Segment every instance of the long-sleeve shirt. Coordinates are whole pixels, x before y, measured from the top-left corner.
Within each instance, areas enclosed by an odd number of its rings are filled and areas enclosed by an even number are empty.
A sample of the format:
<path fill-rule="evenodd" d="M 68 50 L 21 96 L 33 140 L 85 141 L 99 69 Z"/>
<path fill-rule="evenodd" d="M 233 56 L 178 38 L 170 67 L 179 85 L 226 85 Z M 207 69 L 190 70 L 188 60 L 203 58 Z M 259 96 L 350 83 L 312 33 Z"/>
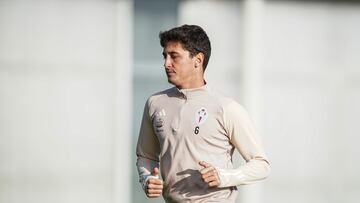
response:
<path fill-rule="evenodd" d="M 153 95 L 148 99 L 144 109 L 142 121 L 136 151 L 138 159 L 137 164 L 140 180 L 144 188 L 154 167 L 159 167 L 164 183 L 163 196 L 166 202 L 235 202 L 237 194 L 237 185 L 250 184 L 263 179 L 269 174 L 270 167 L 259 138 L 248 114 L 242 106 L 233 100 L 214 91 L 206 85 L 199 88 L 191 89 L 178 89 L 174 87 Z M 220 179 L 220 185 L 216 187 L 210 187 L 202 180 L 199 170 L 203 167 L 199 166 L 199 161 L 204 161 L 215 167 Z M 247 162 L 238 168 L 233 168 L 232 157 L 235 148 Z"/>

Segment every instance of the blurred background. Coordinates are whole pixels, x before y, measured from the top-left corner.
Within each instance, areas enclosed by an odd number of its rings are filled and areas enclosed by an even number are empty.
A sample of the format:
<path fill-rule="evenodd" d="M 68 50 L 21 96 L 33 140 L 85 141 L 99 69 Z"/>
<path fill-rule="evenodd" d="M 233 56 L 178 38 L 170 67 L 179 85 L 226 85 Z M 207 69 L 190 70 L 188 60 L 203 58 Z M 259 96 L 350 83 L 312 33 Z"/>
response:
<path fill-rule="evenodd" d="M 360 200 L 360 164 L 358 143 L 360 139 L 360 1 L 337 0 L 111 0 L 0 0 L 0 203 L 124 203 L 163 202 L 162 198 L 149 201 L 144 194 L 137 179 L 135 149 L 143 107 L 147 97 L 153 93 L 169 87 L 162 66 L 163 62 L 158 37 L 159 32 L 184 24 L 198 24 L 206 30 L 212 43 L 212 55 L 205 76 L 209 85 L 243 104 L 250 113 L 261 136 L 272 166 L 271 176 L 260 184 L 249 186 L 239 186 L 238 203 L 304 203 L 354 203 Z M 241 164 L 241 157 L 236 157 L 236 164 Z"/>

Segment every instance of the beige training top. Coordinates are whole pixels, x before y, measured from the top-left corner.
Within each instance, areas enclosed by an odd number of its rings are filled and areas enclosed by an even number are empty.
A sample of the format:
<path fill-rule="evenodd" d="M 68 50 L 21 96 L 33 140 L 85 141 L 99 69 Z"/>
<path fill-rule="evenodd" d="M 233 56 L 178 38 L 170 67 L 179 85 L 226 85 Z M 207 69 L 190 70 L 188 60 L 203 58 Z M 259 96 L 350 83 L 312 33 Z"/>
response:
<path fill-rule="evenodd" d="M 147 179 L 151 176 L 150 172 L 154 167 L 158 167 L 160 161 L 160 170 L 164 183 L 163 196 L 166 202 L 235 202 L 237 192 L 236 185 L 253 183 L 265 178 L 268 174 L 270 168 L 249 116 L 242 106 L 234 101 L 215 92 L 206 85 L 195 89 L 184 89 L 180 90 L 174 87 L 153 95 L 148 100 L 145 106 L 136 151 L 138 157 L 137 165 L 141 183 L 145 189 Z M 215 166 L 220 177 L 221 185 L 215 188 L 210 188 L 202 180 L 199 171 L 202 167 L 198 164 L 200 160 Z M 237 169 L 233 169 L 232 157 L 235 147 L 247 162 Z"/>

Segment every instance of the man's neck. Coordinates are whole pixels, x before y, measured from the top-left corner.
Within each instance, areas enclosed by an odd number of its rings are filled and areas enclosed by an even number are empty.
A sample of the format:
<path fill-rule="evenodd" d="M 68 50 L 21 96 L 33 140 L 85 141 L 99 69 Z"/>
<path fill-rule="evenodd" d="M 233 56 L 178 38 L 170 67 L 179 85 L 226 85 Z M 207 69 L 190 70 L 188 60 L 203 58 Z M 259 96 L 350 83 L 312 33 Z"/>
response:
<path fill-rule="evenodd" d="M 176 86 L 178 89 L 193 89 L 201 87 L 205 85 L 206 84 L 205 80 L 202 79 L 202 80 L 195 82 L 190 83 L 182 85 Z"/>

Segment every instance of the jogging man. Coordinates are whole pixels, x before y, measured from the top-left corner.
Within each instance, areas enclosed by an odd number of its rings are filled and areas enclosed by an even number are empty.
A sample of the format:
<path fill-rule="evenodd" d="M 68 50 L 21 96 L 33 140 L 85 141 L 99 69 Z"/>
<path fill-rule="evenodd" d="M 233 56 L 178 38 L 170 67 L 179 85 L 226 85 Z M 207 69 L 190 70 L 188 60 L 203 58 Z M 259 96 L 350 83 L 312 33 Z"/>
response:
<path fill-rule="evenodd" d="M 244 108 L 235 101 L 220 94 L 210 88 L 204 79 L 204 72 L 208 64 L 211 52 L 211 46 L 208 36 L 201 27 L 194 25 L 184 25 L 160 33 L 160 43 L 163 48 L 164 65 L 168 80 L 174 87 L 152 95 L 147 101 L 145 106 L 136 150 L 137 156 L 137 166 L 141 184 L 147 196 L 151 198 L 158 197 L 162 194 L 166 202 L 235 202 L 238 185 L 255 183 L 267 177 L 270 170 L 270 166 L 249 116 Z M 238 168 L 233 168 L 232 157 L 235 148 L 247 162 Z"/>

